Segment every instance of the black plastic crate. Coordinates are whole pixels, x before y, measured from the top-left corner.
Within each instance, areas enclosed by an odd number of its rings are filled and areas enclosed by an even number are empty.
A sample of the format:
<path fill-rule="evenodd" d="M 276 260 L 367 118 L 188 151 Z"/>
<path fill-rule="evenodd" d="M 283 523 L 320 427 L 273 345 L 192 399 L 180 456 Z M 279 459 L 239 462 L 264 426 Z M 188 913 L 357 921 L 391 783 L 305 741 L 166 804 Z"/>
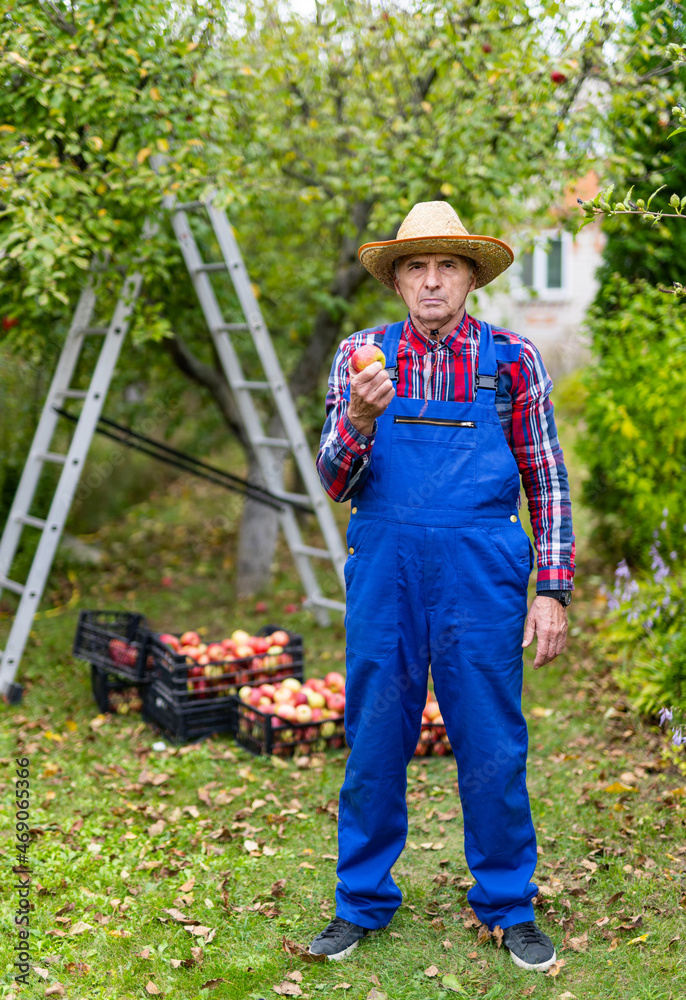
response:
<path fill-rule="evenodd" d="M 453 752 L 447 737 L 446 729 L 444 724 L 436 723 L 422 723 L 421 732 L 417 747 L 414 754 L 415 757 L 436 756 L 451 756 Z"/>
<path fill-rule="evenodd" d="M 292 633 L 285 629 L 268 625 L 258 631 L 257 635 L 267 636 L 278 630 L 288 633 L 289 640 L 280 654 L 261 653 L 247 657 L 213 661 L 202 667 L 203 673 L 196 673 L 198 666 L 192 659 L 184 654 L 176 653 L 155 634 L 149 633 L 147 650 L 151 674 L 158 688 L 164 689 L 167 699 L 180 708 L 205 706 L 210 702 L 228 700 L 243 686 L 278 682 L 288 677 L 295 677 L 302 681 L 304 674 L 304 656 L 302 636 Z"/>
<path fill-rule="evenodd" d="M 149 679 L 146 668 L 147 631 L 145 617 L 140 614 L 122 611 L 103 611 L 85 610 L 80 612 L 73 647 L 74 656 L 129 680 L 143 682 Z"/>
<path fill-rule="evenodd" d="M 144 695 L 143 716 L 146 721 L 153 723 L 169 738 L 177 744 L 193 742 L 216 733 L 234 733 L 236 725 L 233 696 L 203 699 L 180 704 L 165 686 L 155 680 L 145 687 Z"/>
<path fill-rule="evenodd" d="M 278 626 L 266 625 L 256 635 L 268 636 L 278 630 L 287 632 L 289 639 L 281 654 L 257 654 L 245 658 L 212 662 L 204 666 L 204 674 L 194 674 L 198 666 L 190 657 L 175 652 L 151 632 L 148 639 L 148 653 L 152 682 L 145 694 L 144 716 L 178 743 L 189 742 L 211 734 L 225 732 L 234 733 L 236 722 L 234 698 L 241 686 L 280 681 L 290 676 L 303 680 L 304 662 L 302 637 Z"/>
<path fill-rule="evenodd" d="M 95 664 L 91 665 L 91 683 L 93 695 L 96 703 L 101 712 L 125 715 L 142 712 L 144 686 L 133 682 Z"/>
<path fill-rule="evenodd" d="M 234 700 L 235 720 L 235 737 L 237 742 L 254 755 L 273 755 L 287 757 L 297 754 L 302 756 L 333 749 L 340 749 L 346 746 L 344 721 L 343 717 L 306 723 L 296 723 L 284 720 L 273 714 L 264 712 L 243 702 L 237 696 Z"/>

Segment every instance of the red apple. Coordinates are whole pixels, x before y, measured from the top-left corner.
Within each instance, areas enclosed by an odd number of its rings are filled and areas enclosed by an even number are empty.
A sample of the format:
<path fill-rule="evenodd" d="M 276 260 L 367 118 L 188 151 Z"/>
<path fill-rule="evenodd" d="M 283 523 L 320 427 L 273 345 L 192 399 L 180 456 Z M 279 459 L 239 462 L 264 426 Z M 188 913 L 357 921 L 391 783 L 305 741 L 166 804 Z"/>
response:
<path fill-rule="evenodd" d="M 247 644 L 251 637 L 246 631 L 238 629 L 233 631 L 231 635 L 231 640 L 237 645 L 243 646 Z"/>
<path fill-rule="evenodd" d="M 210 663 L 210 658 L 207 653 L 199 653 L 196 657 L 196 662 L 204 667 Z"/>
<path fill-rule="evenodd" d="M 312 722 L 319 722 L 322 718 L 322 710 L 319 708 L 312 708 Z"/>
<path fill-rule="evenodd" d="M 225 658 L 225 652 L 221 643 L 211 643 L 207 649 L 207 653 L 211 660 L 216 661 L 223 661 Z"/>
<path fill-rule="evenodd" d="M 236 645 L 234 641 L 230 638 L 226 638 L 221 641 L 221 644 L 225 652 L 229 653 L 234 651 Z"/>
<path fill-rule="evenodd" d="M 550 77 L 551 81 L 557 85 L 563 83 L 567 80 L 567 76 L 560 71 L 556 70 L 550 73 Z"/>
<path fill-rule="evenodd" d="M 342 675 L 336 671 L 332 671 L 327 674 L 325 678 L 325 684 L 332 692 L 343 692 L 345 685 L 345 681 Z"/>
<path fill-rule="evenodd" d="M 433 722 L 436 718 L 440 716 L 440 709 L 437 701 L 430 701 L 426 706 L 423 713 L 429 720 Z"/>
<path fill-rule="evenodd" d="M 292 705 L 288 703 L 281 703 L 276 709 L 276 714 L 281 718 L 290 721 L 294 721 L 296 717 L 296 708 Z"/>
<path fill-rule="evenodd" d="M 241 687 L 238 693 L 238 695 L 241 701 L 248 703 L 253 690 L 250 686 L 246 685 Z"/>
<path fill-rule="evenodd" d="M 295 695 L 295 703 L 296 707 L 300 705 L 305 704 L 309 705 L 307 695 L 305 691 L 301 689 Z"/>
<path fill-rule="evenodd" d="M 286 688 L 279 688 L 274 692 L 273 700 L 275 704 L 293 704 L 294 696 L 293 692 Z"/>
<path fill-rule="evenodd" d="M 238 658 L 245 658 L 253 656 L 254 652 L 251 646 L 245 644 L 243 645 L 237 645 L 235 651 L 235 656 Z"/>
<path fill-rule="evenodd" d="M 253 650 L 256 654 L 260 654 L 264 653 L 268 650 L 270 643 L 268 639 L 264 637 L 251 637 L 249 645 L 250 644 Z"/>
<path fill-rule="evenodd" d="M 257 707 L 262 697 L 260 690 L 258 688 L 254 688 L 251 692 L 248 701 L 253 707 Z"/>
<path fill-rule="evenodd" d="M 359 373 L 367 367 L 377 361 L 381 362 L 383 368 L 385 365 L 385 357 L 380 348 L 373 344 L 365 344 L 358 348 L 353 354 L 351 360 L 351 366 L 354 372 Z"/>
<path fill-rule="evenodd" d="M 17 325 L 19 321 L 16 317 L 4 317 L 2 321 L 2 326 L 5 331 L 8 331 Z"/>
<path fill-rule="evenodd" d="M 197 632 L 191 631 L 187 631 L 182 634 L 180 639 L 181 645 L 191 645 L 195 646 L 199 645 L 201 641 L 200 637 Z"/>
<path fill-rule="evenodd" d="M 289 634 L 284 630 L 277 630 L 269 637 L 271 644 L 275 644 L 277 645 L 284 646 L 288 644 L 290 640 Z"/>
<path fill-rule="evenodd" d="M 159 636 L 160 641 L 171 647 L 175 652 L 179 651 L 181 644 L 178 638 L 174 635 L 165 633 Z"/>
<path fill-rule="evenodd" d="M 276 688 L 273 684 L 266 683 L 262 684 L 260 689 L 263 696 L 267 697 L 271 700 L 273 700 L 274 695 Z"/>
<path fill-rule="evenodd" d="M 329 703 L 329 708 L 333 711 L 342 714 L 345 708 L 345 696 L 339 693 L 334 693 Z"/>
<path fill-rule="evenodd" d="M 302 686 L 301 683 L 298 679 L 293 677 L 289 677 L 282 681 L 281 686 L 283 688 L 288 688 L 295 692 L 299 692 Z"/>
<path fill-rule="evenodd" d="M 492 50 L 492 45 L 491 47 L 490 43 L 487 42 L 482 44 L 482 50 L 485 54 L 489 54 Z"/>

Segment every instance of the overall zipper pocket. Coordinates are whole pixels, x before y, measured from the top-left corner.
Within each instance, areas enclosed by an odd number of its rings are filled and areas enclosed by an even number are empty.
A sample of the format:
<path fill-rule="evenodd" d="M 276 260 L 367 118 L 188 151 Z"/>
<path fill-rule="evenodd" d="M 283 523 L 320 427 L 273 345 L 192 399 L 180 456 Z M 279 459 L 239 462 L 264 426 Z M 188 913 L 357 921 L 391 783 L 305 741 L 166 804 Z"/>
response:
<path fill-rule="evenodd" d="M 476 423 L 473 421 L 453 420 L 449 419 L 412 417 L 407 417 L 394 415 L 394 423 L 403 424 L 425 424 L 438 426 L 476 428 Z"/>

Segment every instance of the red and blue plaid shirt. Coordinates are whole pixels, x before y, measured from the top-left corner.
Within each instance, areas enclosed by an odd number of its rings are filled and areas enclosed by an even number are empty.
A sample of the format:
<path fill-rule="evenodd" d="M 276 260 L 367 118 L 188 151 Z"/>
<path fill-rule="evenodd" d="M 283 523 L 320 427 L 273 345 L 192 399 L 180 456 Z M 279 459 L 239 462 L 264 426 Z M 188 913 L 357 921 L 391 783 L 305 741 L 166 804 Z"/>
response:
<path fill-rule="evenodd" d="M 498 357 L 498 388 L 496 403 L 503 431 L 519 468 L 527 498 L 538 558 L 537 590 L 572 589 L 575 563 L 575 548 L 567 472 L 557 434 L 550 394 L 553 386 L 537 348 L 528 340 L 504 329 L 492 328 Z M 396 393 L 402 397 L 455 401 L 472 401 L 475 376 L 478 370 L 480 322 L 466 313 L 457 328 L 439 342 L 431 342 L 417 332 L 408 316 L 398 350 Z M 374 433 L 368 437 L 356 431 L 348 418 L 344 394 L 349 381 L 348 363 L 352 353 L 364 343 L 374 343 L 382 348 L 386 326 L 359 331 L 340 343 L 332 366 L 326 402 L 326 418 L 316 465 L 325 490 L 337 502 L 348 500 L 362 489 L 373 457 Z M 499 345 L 507 348 L 498 352 Z"/>

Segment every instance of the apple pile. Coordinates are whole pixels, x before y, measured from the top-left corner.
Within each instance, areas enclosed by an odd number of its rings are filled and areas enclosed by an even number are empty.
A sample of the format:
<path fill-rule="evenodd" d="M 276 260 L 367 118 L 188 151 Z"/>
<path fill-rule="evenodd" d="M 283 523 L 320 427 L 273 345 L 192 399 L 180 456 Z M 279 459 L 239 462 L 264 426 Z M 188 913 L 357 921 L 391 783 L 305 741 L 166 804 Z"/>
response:
<path fill-rule="evenodd" d="M 209 690 L 224 685 L 228 682 L 241 683 L 264 678 L 293 663 L 293 656 L 284 650 L 291 640 L 287 631 L 279 629 L 267 636 L 254 636 L 238 628 L 228 638 L 205 644 L 196 631 L 186 631 L 179 637 L 167 633 L 159 635 L 159 640 L 171 649 L 174 654 L 184 658 L 184 665 L 188 665 L 188 690 L 199 697 L 206 697 Z"/>
<path fill-rule="evenodd" d="M 135 687 L 132 687 L 121 691 L 110 691 L 108 695 L 108 711 L 123 715 L 129 714 L 131 712 L 142 712 L 143 702 L 139 689 Z"/>
<path fill-rule="evenodd" d="M 136 646 L 120 639 L 111 639 L 108 645 L 108 650 L 110 658 L 115 664 L 128 667 L 135 667 L 138 660 L 139 650 Z"/>
<path fill-rule="evenodd" d="M 323 678 L 311 678 L 303 683 L 292 676 L 276 684 L 268 683 L 253 687 L 245 685 L 239 690 L 238 697 L 248 710 L 242 709 L 241 722 L 254 723 L 262 716 L 270 719 L 269 724 L 274 732 L 273 753 L 298 751 L 304 754 L 328 748 L 341 748 L 344 744 L 344 736 L 341 726 L 345 707 L 344 678 L 339 672 L 330 672 Z M 257 732 L 258 740 L 263 734 L 263 720 Z"/>
<path fill-rule="evenodd" d="M 422 728 L 418 744 L 414 755 L 421 757 L 429 755 L 446 756 L 452 752 L 439 706 L 437 701 L 430 691 L 428 692 L 425 706 L 422 713 Z"/>

